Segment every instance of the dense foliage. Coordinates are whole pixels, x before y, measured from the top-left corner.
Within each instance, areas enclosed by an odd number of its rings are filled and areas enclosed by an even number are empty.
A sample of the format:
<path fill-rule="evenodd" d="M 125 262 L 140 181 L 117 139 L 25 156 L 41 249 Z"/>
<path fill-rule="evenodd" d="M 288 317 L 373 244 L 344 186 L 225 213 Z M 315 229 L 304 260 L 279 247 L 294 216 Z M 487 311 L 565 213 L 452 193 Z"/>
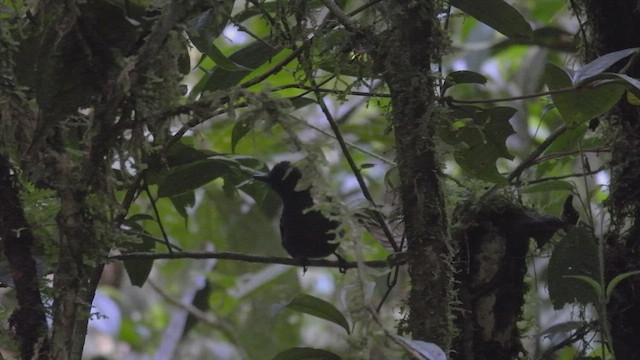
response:
<path fill-rule="evenodd" d="M 620 250 L 636 210 L 621 194 L 634 194 L 634 173 L 610 152 L 636 140 L 620 138 L 620 106 L 638 107 L 640 83 L 636 78 L 637 44 L 594 50 L 599 34 L 591 2 L 566 4 L 562 1 L 252 1 L 153 1 L 99 0 L 72 2 L 7 0 L 0 3 L 0 223 L 3 252 L 0 258 L 2 353 L 5 357 L 78 359 L 82 356 L 226 359 L 378 359 L 410 357 L 434 359 L 459 358 L 611 358 L 624 331 L 610 307 L 621 313 L 629 294 L 615 291 L 635 276 L 635 266 L 614 266 L 630 254 Z M 280 198 L 255 177 L 285 159 L 302 169 L 301 189 L 311 188 L 316 211 L 341 224 L 335 233 L 347 265 L 335 259 L 290 259 L 279 243 Z M 611 188 L 616 189 L 613 208 L 605 207 Z"/>

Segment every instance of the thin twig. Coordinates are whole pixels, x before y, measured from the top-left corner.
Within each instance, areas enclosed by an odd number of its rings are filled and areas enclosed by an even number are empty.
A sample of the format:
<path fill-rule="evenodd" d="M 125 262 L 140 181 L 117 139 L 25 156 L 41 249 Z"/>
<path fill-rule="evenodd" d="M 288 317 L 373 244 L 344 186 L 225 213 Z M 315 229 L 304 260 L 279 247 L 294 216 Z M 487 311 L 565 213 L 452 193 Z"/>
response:
<path fill-rule="evenodd" d="M 552 90 L 531 94 L 515 96 L 511 97 L 488 99 L 457 99 L 447 96 L 439 98 L 439 100 L 444 101 L 448 103 L 469 104 L 481 104 L 483 103 L 490 104 L 498 102 L 510 102 L 518 100 L 526 100 L 534 98 L 557 94 L 574 92 L 582 88 L 586 88 L 587 86 L 571 86 L 569 87 Z M 591 88 L 598 87 L 591 83 L 588 85 L 590 89 Z"/>
<path fill-rule="evenodd" d="M 307 90 L 307 93 L 315 91 L 326 93 L 329 93 L 337 95 L 351 95 L 356 96 L 371 97 L 390 98 L 392 95 L 385 93 L 375 93 L 360 91 L 345 91 L 333 89 L 317 88 L 301 84 L 288 84 L 276 87 L 271 90 L 275 91 L 284 90 L 293 88 L 296 89 Z M 323 84 L 319 84 L 320 87 Z"/>
<path fill-rule="evenodd" d="M 169 253 L 173 253 L 172 245 L 169 240 L 161 219 L 160 214 L 156 205 L 156 199 L 152 195 L 148 187 L 145 182 L 144 189 L 151 204 L 160 230 L 163 237 L 163 241 L 166 246 Z"/>
<path fill-rule="evenodd" d="M 567 129 L 565 125 L 561 125 L 550 135 L 533 151 L 511 172 L 507 178 L 510 182 L 517 178 L 529 167 L 533 165 L 538 157 L 556 140 L 564 133 Z"/>
<path fill-rule="evenodd" d="M 336 122 L 334 121 L 333 117 L 326 104 L 323 97 L 319 92 L 315 92 L 315 94 L 321 109 L 330 125 L 343 154 L 356 178 L 359 185 L 364 196 L 376 210 L 373 214 L 380 227 L 381 227 L 395 252 L 400 252 L 401 250 L 395 240 L 395 239 L 386 222 L 379 211 L 377 211 L 378 207 L 370 193 L 359 168 L 358 167 L 350 153 L 347 145 Z M 312 82 L 315 88 L 315 82 L 312 78 Z"/>
<path fill-rule="evenodd" d="M 244 32 L 257 41 L 266 45 L 272 49 L 278 49 L 277 47 L 255 34 L 246 27 L 232 18 L 230 18 L 230 22 L 234 24 L 238 29 L 240 31 Z"/>
<path fill-rule="evenodd" d="M 517 178 L 528 168 L 534 165 L 536 160 L 555 140 L 567 130 L 566 126 L 564 124 L 559 127 L 550 135 L 533 151 L 507 176 L 507 180 L 511 183 Z M 490 198 L 502 185 L 496 184 L 483 194 L 481 198 L 484 199 Z"/>
<path fill-rule="evenodd" d="M 387 164 L 391 165 L 395 165 L 395 162 L 391 160 L 379 155 L 364 149 L 352 143 L 345 141 L 345 144 L 349 147 L 362 153 L 377 159 Z M 293 118 L 300 121 L 304 125 L 322 134 L 331 138 L 336 139 L 336 136 L 315 126 L 314 126 L 303 120 L 292 116 Z"/>
<path fill-rule="evenodd" d="M 383 331 L 388 338 L 395 343 L 401 347 L 405 352 L 411 356 L 416 359 L 430 360 L 410 346 L 405 342 L 401 340 L 401 339 L 385 326 L 384 321 L 380 317 L 375 308 L 371 305 L 367 303 L 366 308 L 376 323 Z"/>
<path fill-rule="evenodd" d="M 602 166 L 598 168 L 589 172 L 574 173 L 558 176 L 549 177 L 532 180 L 525 183 L 527 185 L 531 185 L 539 183 L 557 180 L 561 180 L 573 177 L 582 177 L 586 175 L 594 175 L 598 173 L 606 170 L 607 168 L 606 166 Z"/>
<path fill-rule="evenodd" d="M 568 151 L 558 152 L 539 157 L 535 162 L 537 164 L 554 159 L 569 156 L 575 155 L 580 152 L 576 150 L 571 150 L 573 151 Z M 612 147 L 606 146 L 601 147 L 587 149 L 583 149 L 582 152 L 587 153 L 593 153 L 610 152 Z"/>

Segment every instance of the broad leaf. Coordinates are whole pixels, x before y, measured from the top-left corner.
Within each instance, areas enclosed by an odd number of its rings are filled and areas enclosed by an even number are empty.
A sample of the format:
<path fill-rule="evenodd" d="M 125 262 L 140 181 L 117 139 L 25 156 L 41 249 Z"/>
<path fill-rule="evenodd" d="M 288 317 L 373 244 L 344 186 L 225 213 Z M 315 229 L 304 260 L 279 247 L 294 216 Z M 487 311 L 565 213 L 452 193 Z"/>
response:
<path fill-rule="evenodd" d="M 252 130 L 256 123 L 258 119 L 255 112 L 244 112 L 242 116 L 236 121 L 232 130 L 231 139 L 231 144 L 232 152 L 235 153 L 235 149 L 238 142 L 247 134 Z"/>
<path fill-rule="evenodd" d="M 193 191 L 189 191 L 175 196 L 170 197 L 171 202 L 178 213 L 183 217 L 185 221 L 185 225 L 187 224 L 188 216 L 187 209 L 192 208 L 195 204 L 195 195 Z"/>
<path fill-rule="evenodd" d="M 506 139 L 515 132 L 509 122 L 510 118 L 515 114 L 516 110 L 508 107 L 499 107 L 484 109 L 473 106 L 464 106 L 454 110 L 453 116 L 459 120 L 450 126 L 438 128 L 439 135 L 445 142 L 456 147 L 454 158 L 460 167 L 474 176 L 486 181 L 505 184 L 507 180 L 497 171 L 496 162 L 499 157 L 513 159 L 506 146 Z"/>
<path fill-rule="evenodd" d="M 566 191 L 571 192 L 574 190 L 574 186 L 572 183 L 567 181 L 556 180 L 554 181 L 548 181 L 524 187 L 522 191 L 524 193 L 534 193 L 556 191 Z"/>
<path fill-rule="evenodd" d="M 181 165 L 195 161 L 205 159 L 216 154 L 215 152 L 207 150 L 196 149 L 186 143 L 184 139 L 179 142 L 175 143 L 168 151 L 166 157 L 167 165 L 171 167 Z"/>
<path fill-rule="evenodd" d="M 231 12 L 233 8 L 234 0 L 226 0 L 224 1 L 218 1 L 218 6 L 207 10 L 195 17 L 187 21 L 186 27 L 186 31 L 191 41 L 198 50 L 211 58 L 218 66 L 231 71 L 247 70 L 228 59 L 214 44 L 214 40 L 218 38 L 228 22 Z"/>
<path fill-rule="evenodd" d="M 128 259 L 123 261 L 125 269 L 126 270 L 131 282 L 135 286 L 142 287 L 148 278 L 153 266 L 153 259 Z M 156 240 L 140 226 L 130 221 L 129 225 L 142 235 L 137 236 L 141 239 L 140 243 L 130 244 L 127 248 L 128 251 L 137 252 L 147 252 L 152 251 L 155 247 Z"/>
<path fill-rule="evenodd" d="M 350 333 L 349 325 L 343 314 L 332 304 L 323 300 L 313 296 L 305 294 L 298 294 L 285 306 L 293 310 L 301 312 L 332 322 L 340 326 Z"/>
<path fill-rule="evenodd" d="M 158 197 L 173 197 L 196 189 L 220 177 L 233 172 L 233 168 L 239 168 L 237 162 L 223 157 L 214 157 L 197 161 L 176 167 L 170 170 L 159 182 Z"/>
<path fill-rule="evenodd" d="M 626 57 L 638 51 L 640 48 L 631 48 L 610 53 L 602 56 L 585 65 L 575 72 L 575 76 L 573 80 L 573 84 L 577 85 L 589 78 L 600 74 L 617 62 Z"/>
<path fill-rule="evenodd" d="M 443 93 L 445 93 L 447 89 L 455 85 L 467 83 L 478 84 L 484 85 L 487 81 L 486 77 L 478 73 L 470 71 L 456 71 L 448 74 L 445 79 L 442 90 Z"/>
<path fill-rule="evenodd" d="M 517 10 L 507 3 L 501 0 L 450 0 L 449 3 L 453 6 L 472 16 L 481 22 L 491 27 L 497 31 L 510 38 L 522 38 L 527 39 L 532 38 L 533 34 L 532 28 L 522 15 Z"/>
<path fill-rule="evenodd" d="M 592 84 L 596 86 L 601 83 L 605 82 L 618 84 L 625 87 L 628 91 L 632 93 L 636 96 L 640 96 L 640 81 L 636 79 L 624 74 L 612 73 L 602 73 L 583 80 L 577 85 L 581 86 L 590 85 Z"/>
<path fill-rule="evenodd" d="M 230 56 L 229 60 L 248 69 L 254 69 L 262 65 L 268 61 L 281 51 L 272 47 L 261 41 L 257 41 L 239 50 Z M 236 85 L 246 76 L 252 71 L 250 70 L 234 71 L 230 71 L 219 66 L 212 69 L 210 73 L 202 80 L 203 84 L 200 88 L 211 91 L 228 89 Z"/>
<path fill-rule="evenodd" d="M 625 87 L 621 85 L 613 83 L 606 83 L 600 86 L 589 88 L 581 88 L 576 90 L 553 94 L 552 98 L 558 110 L 569 127 L 573 127 L 600 115 L 610 110 L 619 100 L 625 91 Z M 550 90 L 567 89 L 574 87 L 572 80 L 570 71 L 552 64 L 546 64 L 544 78 Z"/>

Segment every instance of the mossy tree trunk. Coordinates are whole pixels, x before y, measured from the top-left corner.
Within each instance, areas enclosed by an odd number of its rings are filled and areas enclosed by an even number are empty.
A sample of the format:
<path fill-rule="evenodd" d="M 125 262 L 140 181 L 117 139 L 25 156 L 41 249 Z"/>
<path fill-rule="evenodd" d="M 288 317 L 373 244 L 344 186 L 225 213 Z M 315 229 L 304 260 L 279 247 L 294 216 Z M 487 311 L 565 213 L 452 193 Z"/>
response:
<path fill-rule="evenodd" d="M 608 206 L 619 229 L 611 231 L 607 237 L 605 267 L 607 281 L 620 274 L 640 269 L 640 186 L 640 122 L 640 112 L 637 107 L 623 100 L 616 107 L 605 126 L 611 127 L 616 133 L 612 146 L 612 170 L 611 195 Z M 580 4 L 586 16 L 585 29 L 585 45 L 587 62 L 611 52 L 640 46 L 640 23 L 638 15 L 638 2 L 631 0 L 610 1 L 598 0 L 583 0 Z M 640 349 L 637 345 L 637 335 L 640 331 L 640 277 L 633 276 L 618 285 L 608 305 L 608 312 L 616 359 L 640 359 Z M 627 71 L 627 75 L 636 78 L 640 77 L 640 65 L 637 60 Z M 622 66 L 618 64 L 614 71 L 620 71 Z"/>
<path fill-rule="evenodd" d="M 436 100 L 434 78 L 431 73 L 431 64 L 438 62 L 441 38 L 436 18 L 435 3 L 431 1 L 399 1 L 388 4 L 392 29 L 381 45 L 387 55 L 384 61 L 385 78 L 390 88 L 393 108 L 392 121 L 395 134 L 400 181 L 400 188 L 408 247 L 408 262 L 411 281 L 408 326 L 413 338 L 433 342 L 445 349 L 449 348 L 454 333 L 451 308 L 453 295 L 451 262 L 452 250 L 449 241 L 448 226 L 441 180 L 440 160 L 436 148 Z"/>

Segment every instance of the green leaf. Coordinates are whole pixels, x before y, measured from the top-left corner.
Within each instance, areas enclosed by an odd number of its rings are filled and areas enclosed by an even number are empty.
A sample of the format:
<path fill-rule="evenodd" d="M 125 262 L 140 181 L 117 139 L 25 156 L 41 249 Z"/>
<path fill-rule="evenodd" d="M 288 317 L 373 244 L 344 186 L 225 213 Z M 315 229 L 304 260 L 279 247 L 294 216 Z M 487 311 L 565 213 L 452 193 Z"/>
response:
<path fill-rule="evenodd" d="M 243 116 L 237 121 L 236 121 L 232 130 L 231 139 L 231 144 L 232 152 L 235 153 L 235 148 L 238 142 L 247 134 L 252 130 L 256 123 L 259 117 L 246 112 L 242 115 L 249 115 L 247 116 Z"/>
<path fill-rule="evenodd" d="M 532 38 L 533 34 L 531 26 L 517 10 L 502 0 L 450 0 L 449 3 L 453 6 L 472 16 L 481 22 L 491 27 L 497 31 L 510 38 L 521 39 L 521 38 L 528 39 Z"/>
<path fill-rule="evenodd" d="M 158 193 L 158 197 L 173 197 L 196 189 L 224 175 L 231 173 L 233 168 L 239 168 L 238 162 L 222 157 L 213 157 L 206 159 L 197 161 L 176 167 L 170 170 L 159 182 Z"/>
<path fill-rule="evenodd" d="M 213 44 L 211 44 L 209 49 L 205 54 L 214 61 L 217 66 L 225 70 L 235 72 L 250 72 L 251 70 L 237 64 L 232 61 L 228 58 Z"/>
<path fill-rule="evenodd" d="M 282 50 L 271 47 L 262 41 L 257 41 L 230 55 L 229 60 L 248 69 L 254 69 L 262 65 L 272 58 Z M 236 85 L 253 70 L 231 71 L 218 66 L 213 69 L 202 81 L 204 81 L 201 87 L 205 90 L 211 91 L 228 89 Z"/>
<path fill-rule="evenodd" d="M 285 306 L 293 310 L 305 313 L 320 318 L 335 323 L 343 328 L 350 334 L 349 324 L 343 314 L 332 304 L 323 300 L 313 296 L 305 294 L 298 294 Z"/>
<path fill-rule="evenodd" d="M 639 48 L 630 48 L 606 54 L 585 65 L 575 72 L 573 82 L 576 86 L 581 83 L 586 79 L 600 74 L 617 62 L 624 58 L 629 56 L 634 53 L 638 52 Z"/>
<path fill-rule="evenodd" d="M 453 117 L 460 120 L 450 126 L 438 128 L 438 133 L 444 142 L 456 147 L 454 158 L 460 167 L 471 174 L 483 180 L 505 185 L 507 181 L 498 171 L 496 164 L 498 157 L 513 159 L 506 146 L 506 138 L 515 133 L 508 120 L 515 114 L 516 110 L 509 107 L 497 107 L 484 109 L 474 106 L 462 106 L 454 110 Z"/>
<path fill-rule="evenodd" d="M 580 280 L 591 286 L 591 287 L 595 292 L 599 300 L 600 299 L 601 299 L 603 295 L 603 290 L 599 283 L 594 279 L 590 277 L 582 275 L 565 275 L 564 278 L 571 278 Z"/>
<path fill-rule="evenodd" d="M 449 73 L 446 77 L 443 85 L 442 92 L 445 93 L 447 89 L 453 86 L 460 84 L 479 84 L 483 85 L 487 83 L 487 78 L 479 73 L 463 70 L 465 71 L 457 71 Z"/>
<path fill-rule="evenodd" d="M 126 270 L 131 282 L 135 286 L 142 287 L 148 278 L 153 266 L 153 259 L 128 259 L 123 261 Z M 150 236 L 142 236 L 137 236 L 141 239 L 141 243 L 131 244 L 128 248 L 129 251 L 138 252 L 147 252 L 152 251 L 155 247 L 155 240 Z M 149 235 L 148 233 L 143 231 L 144 235 Z"/>
<path fill-rule="evenodd" d="M 610 110 L 619 100 L 625 91 L 625 86 L 614 83 L 606 83 L 600 86 L 589 88 L 581 88 L 574 91 L 553 94 L 552 98 L 558 110 L 569 127 L 573 127 L 600 115 Z M 569 69 L 564 69 L 552 64 L 546 64 L 544 78 L 550 90 L 556 90 L 574 87 Z"/>
<path fill-rule="evenodd" d="M 148 220 L 155 221 L 154 217 L 148 214 L 140 213 L 142 214 L 135 214 L 127 218 L 124 222 L 126 224 L 130 224 L 130 222 L 146 221 Z"/>
<path fill-rule="evenodd" d="M 296 97 L 291 100 L 291 102 L 292 106 L 296 109 L 297 109 L 313 104 L 318 103 L 314 100 L 309 98 L 303 97 Z"/>
<path fill-rule="evenodd" d="M 629 103 L 630 104 L 636 106 L 640 106 L 640 96 L 631 91 L 630 91 L 626 93 L 626 98 Z"/>
<path fill-rule="evenodd" d="M 577 302 L 583 304 L 592 303 L 597 304 L 598 299 L 592 287 L 586 283 L 566 276 L 583 276 L 594 278 L 598 275 L 598 251 L 595 237 L 582 227 L 573 227 L 556 246 L 550 259 L 548 271 L 548 287 L 551 300 L 555 309 L 561 309 L 564 304 Z"/>
<path fill-rule="evenodd" d="M 328 351 L 319 349 L 302 347 L 297 347 L 295 348 L 291 348 L 279 353 L 271 359 L 274 360 L 340 360 L 341 358 L 337 355 Z"/>
<path fill-rule="evenodd" d="M 607 286 L 606 291 L 605 299 L 607 303 L 608 303 L 611 298 L 612 293 L 620 282 L 629 277 L 640 274 L 640 271 L 630 271 L 632 272 L 628 272 L 621 274 L 618 275 L 611 280 Z"/>
<path fill-rule="evenodd" d="M 540 192 L 561 191 L 566 191 L 571 192 L 575 189 L 573 183 L 566 181 L 556 180 L 554 181 L 548 181 L 524 187 L 522 191 L 524 193 L 536 193 Z"/>
<path fill-rule="evenodd" d="M 573 151 L 579 149 L 579 145 L 584 142 L 585 135 L 588 130 L 587 124 L 586 123 L 579 126 L 573 128 L 569 128 L 556 139 L 543 154 L 550 155 L 556 153 L 561 153 Z"/>
<path fill-rule="evenodd" d="M 574 34 L 558 28 L 548 26 L 544 26 L 533 30 L 533 39 L 515 39 L 507 38 L 497 43 L 491 47 L 491 54 L 494 55 L 515 45 L 535 45 L 553 50 L 573 53 L 577 52 L 577 41 Z"/>
<path fill-rule="evenodd" d="M 579 85 L 582 86 L 593 84 L 593 86 L 597 86 L 602 83 L 613 83 L 618 84 L 625 87 L 629 91 L 637 96 L 640 96 L 640 81 L 636 79 L 624 74 L 612 73 L 602 73 L 592 77 L 582 80 Z"/>
<path fill-rule="evenodd" d="M 185 221 L 185 226 L 188 219 L 188 214 L 186 209 L 191 208 L 195 205 L 195 195 L 193 191 L 189 191 L 175 196 L 170 197 L 171 202 L 178 213 L 182 216 Z"/>
<path fill-rule="evenodd" d="M 198 50 L 208 56 L 219 66 L 230 71 L 237 71 L 248 70 L 243 67 L 238 65 L 226 57 L 213 43 L 220 35 L 228 22 L 231 12 L 233 8 L 234 0 L 226 0 L 222 1 L 218 1 L 216 7 L 205 11 L 199 15 L 188 20 L 186 26 L 186 31 L 191 41 Z"/>
<path fill-rule="evenodd" d="M 153 266 L 153 259 L 126 259 L 124 263 L 125 268 L 133 286 L 142 287 L 148 278 L 150 273 Z"/>
<path fill-rule="evenodd" d="M 199 160 L 205 159 L 209 157 L 218 154 L 212 151 L 196 149 L 182 141 L 176 143 L 171 147 L 167 153 L 166 158 L 167 165 L 173 167 L 184 164 Z"/>

